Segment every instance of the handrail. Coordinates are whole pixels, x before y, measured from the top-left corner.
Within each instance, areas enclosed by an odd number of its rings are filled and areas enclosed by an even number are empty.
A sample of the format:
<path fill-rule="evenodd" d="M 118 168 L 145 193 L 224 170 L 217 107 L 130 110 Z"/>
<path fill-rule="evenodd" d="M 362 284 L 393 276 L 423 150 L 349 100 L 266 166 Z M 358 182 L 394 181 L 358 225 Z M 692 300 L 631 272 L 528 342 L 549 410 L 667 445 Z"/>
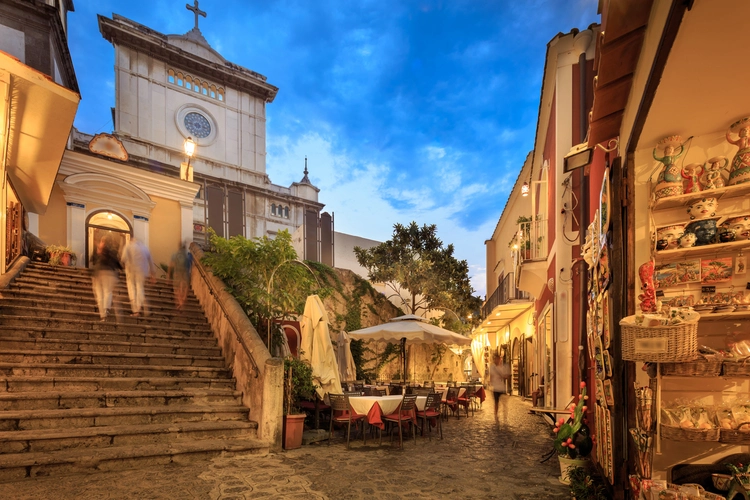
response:
<path fill-rule="evenodd" d="M 253 367 L 255 378 L 259 377 L 260 372 L 259 368 L 254 359 L 252 352 L 246 344 L 245 341 L 239 333 L 239 329 L 232 319 L 221 300 L 219 300 L 215 289 L 208 277 L 207 273 L 200 259 L 194 258 L 195 264 L 202 276 L 210 291 L 211 295 L 217 298 L 217 302 L 234 331 L 236 337 L 246 353 Z M 195 258 L 195 255 L 191 248 L 191 252 Z"/>

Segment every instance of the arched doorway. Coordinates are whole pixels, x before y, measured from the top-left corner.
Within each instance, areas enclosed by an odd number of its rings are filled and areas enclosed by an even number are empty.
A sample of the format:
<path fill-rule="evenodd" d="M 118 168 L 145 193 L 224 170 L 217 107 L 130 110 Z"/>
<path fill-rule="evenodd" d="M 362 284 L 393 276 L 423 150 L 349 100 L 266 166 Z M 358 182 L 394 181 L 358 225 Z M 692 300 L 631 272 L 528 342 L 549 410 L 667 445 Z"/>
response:
<path fill-rule="evenodd" d="M 103 238 L 109 238 L 117 244 L 118 252 L 130 240 L 132 233 L 132 228 L 129 222 L 125 218 L 112 211 L 102 210 L 94 212 L 87 217 L 86 224 L 86 257 L 85 262 L 88 267 L 96 247 Z"/>

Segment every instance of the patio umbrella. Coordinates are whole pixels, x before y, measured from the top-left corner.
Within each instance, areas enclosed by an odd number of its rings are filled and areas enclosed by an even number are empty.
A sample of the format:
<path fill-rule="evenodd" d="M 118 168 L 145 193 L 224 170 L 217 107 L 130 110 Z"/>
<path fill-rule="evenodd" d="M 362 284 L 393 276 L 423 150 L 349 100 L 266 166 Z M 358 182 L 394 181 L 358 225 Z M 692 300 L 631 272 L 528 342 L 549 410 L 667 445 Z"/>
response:
<path fill-rule="evenodd" d="M 340 378 L 343 381 L 352 381 L 356 379 L 356 366 L 351 351 L 351 340 L 347 332 L 341 331 L 337 340 L 337 356 Z"/>
<path fill-rule="evenodd" d="M 317 392 L 321 399 L 328 393 L 342 394 L 342 390 L 339 377 L 337 360 L 330 337 L 328 326 L 328 317 L 324 306 L 318 295 L 311 295 L 307 299 L 303 315 L 300 319 L 301 337 L 301 346 L 300 359 L 310 362 L 313 378 L 318 385 Z"/>
<path fill-rule="evenodd" d="M 350 332 L 349 337 L 362 340 L 371 340 L 391 342 L 400 341 L 402 350 L 404 381 L 406 376 L 406 362 L 405 349 L 406 343 L 413 344 L 444 344 L 450 346 L 471 346 L 471 339 L 429 323 L 423 318 L 415 315 L 404 315 L 392 319 L 386 323 Z"/>

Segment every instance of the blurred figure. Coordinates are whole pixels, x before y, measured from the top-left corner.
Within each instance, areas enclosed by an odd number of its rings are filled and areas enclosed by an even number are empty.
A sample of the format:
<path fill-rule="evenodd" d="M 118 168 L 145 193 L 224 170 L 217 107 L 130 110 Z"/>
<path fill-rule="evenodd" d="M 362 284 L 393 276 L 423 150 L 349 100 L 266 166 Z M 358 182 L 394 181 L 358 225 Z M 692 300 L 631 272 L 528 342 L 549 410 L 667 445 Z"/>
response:
<path fill-rule="evenodd" d="M 153 283 L 155 279 L 152 269 L 152 262 L 150 252 L 144 243 L 134 237 L 133 236 L 123 250 L 122 255 L 121 262 L 125 270 L 128 293 L 131 305 L 132 315 L 137 317 L 141 314 L 141 310 L 144 309 L 144 314 L 148 314 L 147 306 L 145 303 L 145 281 L 147 274 Z"/>
<path fill-rule="evenodd" d="M 501 401 L 501 396 L 507 393 L 507 387 L 506 382 L 510 377 L 510 370 L 507 364 L 503 363 L 500 354 L 495 353 L 493 357 L 493 363 L 490 367 L 490 384 L 492 388 L 494 401 L 494 411 L 495 421 L 499 422 L 498 412 Z M 507 401 L 503 401 L 502 406 L 503 406 L 504 420 L 507 424 Z"/>
<path fill-rule="evenodd" d="M 178 251 L 172 255 L 169 267 L 168 274 L 173 281 L 173 287 L 178 311 L 182 309 L 186 301 L 188 293 L 190 280 L 190 276 L 192 264 L 192 254 L 189 253 L 184 242 L 181 242 Z"/>
<path fill-rule="evenodd" d="M 100 315 L 101 321 L 105 321 L 109 310 L 112 306 L 112 293 L 118 279 L 118 272 L 122 268 L 117 255 L 117 250 L 112 242 L 107 238 L 102 238 L 99 242 L 93 256 L 92 260 L 94 272 L 93 279 L 93 289 Z"/>

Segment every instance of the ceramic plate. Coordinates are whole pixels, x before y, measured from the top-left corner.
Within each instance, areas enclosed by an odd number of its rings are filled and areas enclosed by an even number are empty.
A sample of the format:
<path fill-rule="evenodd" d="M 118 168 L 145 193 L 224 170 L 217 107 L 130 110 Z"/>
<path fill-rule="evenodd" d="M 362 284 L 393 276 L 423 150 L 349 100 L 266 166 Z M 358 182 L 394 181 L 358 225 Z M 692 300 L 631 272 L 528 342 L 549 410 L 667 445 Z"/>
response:
<path fill-rule="evenodd" d="M 595 347 L 595 359 L 596 377 L 600 380 L 604 380 L 606 376 L 606 372 L 604 364 L 603 354 L 603 350 L 600 337 L 597 336 L 595 339 L 596 344 Z"/>
<path fill-rule="evenodd" d="M 606 168 L 605 170 L 600 193 L 600 206 L 599 210 L 600 214 L 600 244 L 604 244 L 606 235 L 610 225 L 611 214 L 610 213 L 610 193 L 609 172 L 609 168 Z"/>
<path fill-rule="evenodd" d="M 609 301 L 608 292 L 604 292 L 602 300 L 602 308 L 601 310 L 603 318 L 603 324 L 602 339 L 603 347 L 607 350 L 610 346 L 610 324 L 609 305 Z"/>
<path fill-rule="evenodd" d="M 604 405 L 606 404 L 603 381 L 599 379 L 596 379 L 596 399 L 599 404 Z"/>

